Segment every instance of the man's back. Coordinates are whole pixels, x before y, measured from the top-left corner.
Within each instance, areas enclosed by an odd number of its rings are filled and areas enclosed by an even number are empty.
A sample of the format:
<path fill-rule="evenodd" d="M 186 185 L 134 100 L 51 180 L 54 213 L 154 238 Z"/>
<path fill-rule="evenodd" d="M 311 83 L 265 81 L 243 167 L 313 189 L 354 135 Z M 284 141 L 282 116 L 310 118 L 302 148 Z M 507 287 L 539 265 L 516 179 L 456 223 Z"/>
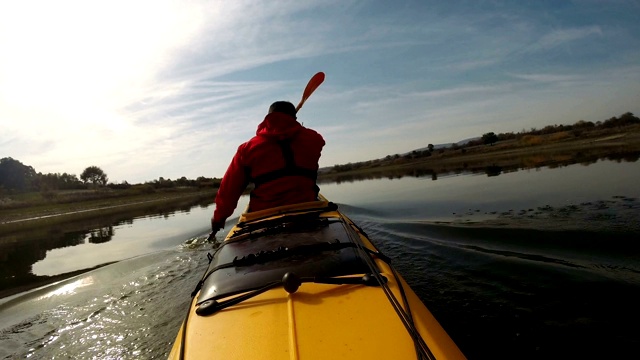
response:
<path fill-rule="evenodd" d="M 250 180 L 257 186 L 251 194 L 250 211 L 256 211 L 272 207 L 315 200 L 317 196 L 316 178 L 321 151 L 325 143 L 321 135 L 313 130 L 305 128 L 295 122 L 299 126 L 292 126 L 293 131 L 285 136 L 274 136 L 266 131 L 258 132 L 259 134 L 246 143 L 244 163 L 248 166 Z"/>
<path fill-rule="evenodd" d="M 222 180 L 216 199 L 216 209 L 211 223 L 221 224 L 234 212 L 239 197 L 249 183 L 253 182 L 256 186 L 251 195 L 249 210 L 256 211 L 272 207 L 315 200 L 318 192 L 316 181 L 319 157 L 325 142 L 321 135 L 313 130 L 304 127 L 296 121 L 295 109 L 291 103 L 277 102 L 270 107 L 270 112 L 259 126 L 254 137 L 245 143 L 240 145 Z M 284 105 L 284 110 L 277 107 Z"/>

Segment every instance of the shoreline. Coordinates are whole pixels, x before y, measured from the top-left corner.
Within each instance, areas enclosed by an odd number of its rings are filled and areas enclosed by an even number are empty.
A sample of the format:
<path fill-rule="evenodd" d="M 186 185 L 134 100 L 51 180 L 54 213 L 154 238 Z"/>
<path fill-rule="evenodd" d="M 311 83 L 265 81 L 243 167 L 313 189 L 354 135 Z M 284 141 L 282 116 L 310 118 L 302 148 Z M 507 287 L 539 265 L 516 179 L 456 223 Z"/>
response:
<path fill-rule="evenodd" d="M 17 231 L 22 231 L 53 224 L 60 224 L 68 222 L 94 219 L 124 212 L 148 210 L 151 214 L 163 205 L 172 206 L 184 204 L 207 202 L 213 202 L 217 190 L 212 190 L 177 193 L 163 193 L 146 196 L 107 198 L 96 201 L 78 202 L 70 204 L 52 204 L 43 209 L 31 209 L 27 207 L 16 209 L 0 209 L 0 230 L 4 235 Z"/>
<path fill-rule="evenodd" d="M 640 154 L 640 126 L 630 126 L 625 128 L 588 133 L 579 138 L 561 140 L 533 145 L 524 145 L 515 140 L 500 141 L 494 144 L 433 151 L 433 155 L 427 157 L 413 158 L 397 155 L 390 159 L 379 159 L 353 164 L 353 169 L 342 171 L 335 171 L 338 165 L 318 173 L 318 184 L 382 177 L 421 176 L 432 176 L 435 181 L 438 175 L 467 172 L 472 173 L 483 172 L 492 177 L 503 171 L 513 171 L 519 169 L 593 162 L 599 159 L 610 157 L 627 161 L 637 161 Z M 0 209 L 0 232 L 17 231 L 37 226 L 83 219 L 96 218 L 128 209 L 151 207 L 156 204 L 177 203 L 191 199 L 214 199 L 217 189 L 213 188 L 206 190 L 167 192 L 133 196 L 107 197 L 92 201 L 79 201 L 68 204 L 55 204 L 28 206 L 16 209 Z"/>
<path fill-rule="evenodd" d="M 560 166 L 578 163 L 589 163 L 605 158 L 628 161 L 637 161 L 640 154 L 640 126 L 635 126 L 619 131 L 610 131 L 586 137 L 532 145 L 523 145 L 514 140 L 509 140 L 491 145 L 480 145 L 467 148 L 437 150 L 429 157 L 412 158 L 406 155 L 372 161 L 350 164 L 352 169 L 337 172 L 334 167 L 319 175 L 319 182 L 336 182 L 387 176 L 424 176 L 431 175 L 436 179 L 438 175 L 466 172 L 485 172 L 489 175 L 498 175 L 494 172 L 549 166 Z"/>

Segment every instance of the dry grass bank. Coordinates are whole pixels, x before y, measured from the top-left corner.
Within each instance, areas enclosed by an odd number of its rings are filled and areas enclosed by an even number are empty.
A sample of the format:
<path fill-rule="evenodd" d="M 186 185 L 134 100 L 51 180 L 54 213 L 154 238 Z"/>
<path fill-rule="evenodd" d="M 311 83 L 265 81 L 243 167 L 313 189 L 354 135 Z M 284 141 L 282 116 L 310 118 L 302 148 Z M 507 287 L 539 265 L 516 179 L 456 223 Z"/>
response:
<path fill-rule="evenodd" d="M 430 156 L 425 157 L 397 156 L 393 158 L 354 164 L 346 171 L 332 171 L 320 175 L 320 182 L 338 181 L 350 177 L 360 177 L 367 178 L 376 174 L 382 176 L 394 176 L 414 174 L 430 174 L 434 175 L 467 171 L 474 172 L 494 168 L 529 168 L 596 161 L 601 158 L 620 159 L 627 161 L 636 161 L 640 150 L 640 126 L 636 125 L 618 129 L 598 130 L 576 136 L 567 132 L 562 132 L 545 135 L 526 135 L 518 139 L 503 141 L 490 145 L 482 145 L 434 150 Z"/>
<path fill-rule="evenodd" d="M 18 201 L 27 202 L 17 207 L 4 206 L 0 208 L 0 232 L 7 232 L 71 221 L 83 220 L 108 216 L 112 214 L 128 211 L 137 211 L 147 209 L 152 210 L 164 204 L 170 204 L 191 203 L 195 201 L 213 201 L 217 189 L 184 189 L 177 191 L 160 191 L 144 194 L 115 194 L 111 192 L 87 196 L 65 194 L 76 197 L 76 201 L 53 202 L 41 202 L 35 195 L 32 200 L 28 200 L 31 195 L 27 194 Z"/>

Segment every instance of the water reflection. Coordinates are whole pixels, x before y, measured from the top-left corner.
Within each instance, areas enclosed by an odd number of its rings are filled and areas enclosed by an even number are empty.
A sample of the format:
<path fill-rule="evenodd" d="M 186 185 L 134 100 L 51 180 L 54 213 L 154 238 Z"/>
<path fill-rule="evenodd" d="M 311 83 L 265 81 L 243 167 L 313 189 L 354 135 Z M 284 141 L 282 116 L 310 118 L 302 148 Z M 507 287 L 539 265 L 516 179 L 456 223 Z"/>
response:
<path fill-rule="evenodd" d="M 486 175 L 489 177 L 496 176 L 500 175 L 503 171 L 503 168 L 500 166 L 487 166 L 485 170 Z"/>
<path fill-rule="evenodd" d="M 204 233 L 208 222 L 209 210 L 205 210 L 212 204 L 212 199 L 198 199 L 185 201 L 175 204 L 151 204 L 147 208 L 125 211 L 99 218 L 41 227 L 38 229 L 12 233 L 0 237 L 0 297 L 48 283 L 100 265 L 147 253 L 164 245 L 155 241 L 159 237 L 171 239 L 172 234 L 184 240 L 181 236 L 186 232 Z M 134 230 L 134 221 L 144 224 L 144 219 L 169 219 L 173 217 L 182 217 L 193 220 L 180 220 L 181 224 L 170 224 L 160 225 L 156 223 L 148 227 L 137 224 Z M 165 245 L 172 240 L 163 240 Z"/>
<path fill-rule="evenodd" d="M 636 151 L 622 152 L 607 155 L 593 154 L 586 151 L 575 152 L 557 153 L 542 155 L 531 155 L 500 158 L 488 164 L 484 162 L 473 163 L 469 162 L 457 162 L 453 161 L 434 166 L 414 165 L 395 168 L 391 170 L 382 170 L 368 169 L 366 173 L 352 174 L 326 174 L 321 177 L 320 183 L 338 183 L 380 179 L 399 179 L 405 177 L 429 177 L 434 181 L 443 176 L 467 174 L 485 174 L 490 177 L 500 176 L 500 174 L 540 168 L 545 167 L 553 169 L 578 164 L 588 166 L 603 160 L 618 162 L 637 162 L 640 158 L 640 152 Z"/>
<path fill-rule="evenodd" d="M 110 241 L 114 234 L 114 230 L 113 226 L 108 226 L 93 230 L 89 232 L 88 239 L 90 243 L 98 244 Z"/>
<path fill-rule="evenodd" d="M 531 229 L 562 227 L 585 227 L 592 228 L 600 226 L 607 222 L 637 230 L 640 226 L 637 216 L 640 191 L 636 183 L 640 175 L 640 167 L 637 163 L 601 161 L 587 167 L 578 165 L 554 168 L 541 168 L 508 172 L 504 170 L 500 176 L 487 177 L 482 173 L 471 175 L 451 175 L 439 177 L 439 181 L 430 181 L 431 177 L 385 178 L 354 183 L 321 184 L 321 192 L 330 199 L 360 209 L 376 209 L 376 213 L 371 215 L 376 222 L 390 222 L 407 220 L 464 224 L 491 220 L 512 226 L 530 224 Z"/>

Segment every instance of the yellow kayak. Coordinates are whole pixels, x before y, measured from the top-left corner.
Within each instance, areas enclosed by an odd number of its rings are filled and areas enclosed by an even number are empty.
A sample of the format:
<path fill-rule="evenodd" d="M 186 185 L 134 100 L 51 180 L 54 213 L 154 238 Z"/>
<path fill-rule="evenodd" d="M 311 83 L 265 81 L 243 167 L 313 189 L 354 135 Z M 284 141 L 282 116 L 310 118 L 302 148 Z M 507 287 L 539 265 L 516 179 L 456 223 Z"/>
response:
<path fill-rule="evenodd" d="M 463 354 L 427 308 L 389 263 L 389 259 L 378 251 L 364 232 L 347 217 L 337 210 L 337 206 L 321 196 L 319 201 L 286 206 L 243 214 L 220 247 L 209 257 L 210 265 L 195 289 L 189 311 L 176 337 L 169 359 L 448 359 L 465 359 Z"/>

